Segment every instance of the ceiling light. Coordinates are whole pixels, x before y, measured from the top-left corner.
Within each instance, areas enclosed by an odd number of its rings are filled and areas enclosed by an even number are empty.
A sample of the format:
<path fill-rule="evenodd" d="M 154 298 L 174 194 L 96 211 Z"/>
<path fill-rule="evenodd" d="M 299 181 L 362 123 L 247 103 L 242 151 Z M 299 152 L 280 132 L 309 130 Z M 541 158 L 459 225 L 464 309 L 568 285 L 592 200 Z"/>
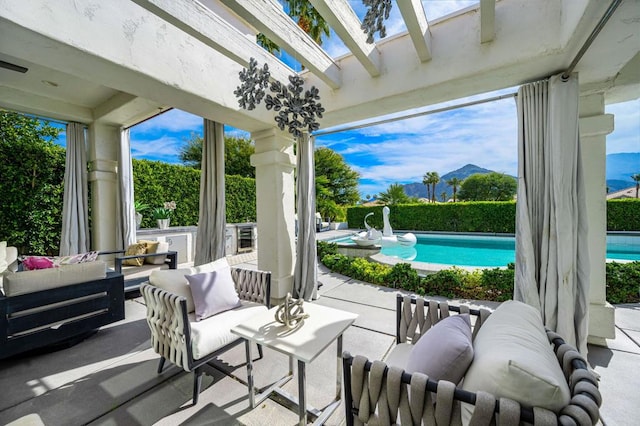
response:
<path fill-rule="evenodd" d="M 59 86 L 58 83 L 52 81 L 46 80 L 42 80 L 42 83 L 49 86 L 53 87 L 57 87 Z"/>

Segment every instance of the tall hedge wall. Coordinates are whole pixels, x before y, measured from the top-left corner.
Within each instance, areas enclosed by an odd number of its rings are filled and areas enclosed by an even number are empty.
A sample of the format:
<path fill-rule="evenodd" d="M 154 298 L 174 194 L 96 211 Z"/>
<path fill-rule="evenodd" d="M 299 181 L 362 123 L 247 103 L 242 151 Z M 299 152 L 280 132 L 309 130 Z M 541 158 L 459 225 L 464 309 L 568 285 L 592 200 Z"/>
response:
<path fill-rule="evenodd" d="M 392 228 L 399 230 L 465 232 L 510 233 L 515 233 L 515 202 L 459 202 L 455 203 L 398 205 L 390 207 L 390 223 Z M 620 200 L 607 200 L 607 230 L 612 231 L 640 231 L 640 199 L 624 199 Z M 374 216 L 370 217 L 367 221 L 370 225 L 381 230 L 383 226 L 382 205 L 373 207 L 352 207 L 347 210 L 347 220 L 350 228 L 360 229 L 364 228 L 364 218 L 367 213 L 374 212 Z"/>
<path fill-rule="evenodd" d="M 154 161 L 133 159 L 135 197 L 138 202 L 146 204 L 151 208 L 160 207 L 167 201 L 176 201 L 176 210 L 172 213 L 171 226 L 190 226 L 197 225 L 199 213 L 200 181 L 200 170 L 183 166 Z M 228 223 L 256 221 L 256 199 L 255 180 L 234 175 L 225 177 L 226 219 Z M 149 212 L 143 213 L 142 227 L 157 227 Z"/>
<path fill-rule="evenodd" d="M 398 230 L 433 231 L 466 232 L 515 233 L 515 202 L 461 202 L 457 203 L 435 204 L 416 204 L 391 206 L 389 216 L 391 227 Z M 374 212 L 373 216 L 367 219 L 368 224 L 382 230 L 383 224 L 382 206 L 374 207 L 359 207 L 349 208 L 347 212 L 347 218 L 350 228 L 364 228 L 364 216 L 370 212 Z"/>
<path fill-rule="evenodd" d="M 640 231 L 640 199 L 617 199 L 615 200 L 608 200 L 607 205 L 607 229 L 610 231 Z"/>

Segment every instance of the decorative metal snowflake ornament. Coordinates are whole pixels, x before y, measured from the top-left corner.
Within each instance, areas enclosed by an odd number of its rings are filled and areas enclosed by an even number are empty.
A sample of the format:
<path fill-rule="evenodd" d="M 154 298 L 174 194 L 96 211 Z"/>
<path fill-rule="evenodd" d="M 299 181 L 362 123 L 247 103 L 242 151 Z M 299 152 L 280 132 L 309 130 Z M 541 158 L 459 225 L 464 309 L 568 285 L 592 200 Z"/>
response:
<path fill-rule="evenodd" d="M 233 92 L 239 99 L 239 104 L 242 108 L 252 110 L 264 97 L 267 110 L 272 109 L 278 113 L 275 118 L 276 123 L 280 130 L 287 128 L 288 132 L 297 138 L 301 137 L 304 130 L 311 132 L 320 128 L 316 118 L 321 118 L 325 110 L 320 103 L 319 90 L 314 86 L 304 92 L 304 80 L 296 75 L 289 76 L 289 84 L 283 85 L 279 81 L 275 81 L 268 85 L 269 72 L 267 63 L 259 72 L 255 59 L 251 58 L 248 70 L 244 69 L 240 73 L 240 80 L 244 83 Z M 265 94 L 264 88 L 268 87 L 273 94 Z"/>
<path fill-rule="evenodd" d="M 362 24 L 361 28 L 368 35 L 367 42 L 370 44 L 374 42 L 374 36 L 375 32 L 379 32 L 381 38 L 386 37 L 386 28 L 383 21 L 389 18 L 389 17 L 392 6 L 391 0 L 363 0 L 363 3 L 368 9 Z"/>
<path fill-rule="evenodd" d="M 269 83 L 270 74 L 267 63 L 260 69 L 256 60 L 251 57 L 248 69 L 244 68 L 239 74 L 242 84 L 233 92 L 239 99 L 239 105 L 244 109 L 253 110 L 261 101 L 265 95 L 264 89 L 268 87 Z"/>

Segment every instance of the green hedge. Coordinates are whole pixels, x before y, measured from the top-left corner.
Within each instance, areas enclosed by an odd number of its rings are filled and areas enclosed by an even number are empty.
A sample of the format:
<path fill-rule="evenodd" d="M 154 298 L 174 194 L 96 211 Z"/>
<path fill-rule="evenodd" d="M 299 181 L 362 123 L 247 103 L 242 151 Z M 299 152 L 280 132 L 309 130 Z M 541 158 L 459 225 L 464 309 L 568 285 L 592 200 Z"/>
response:
<path fill-rule="evenodd" d="M 460 202 L 456 203 L 398 205 L 390 207 L 390 223 L 392 228 L 399 230 L 432 231 L 510 233 L 515 233 L 515 202 Z M 364 228 L 364 216 L 370 212 L 374 212 L 374 216 L 368 218 L 367 222 L 378 229 L 382 229 L 383 225 L 382 205 L 373 207 L 352 207 L 347 210 L 347 219 L 350 228 Z"/>
<path fill-rule="evenodd" d="M 411 291 L 421 295 L 440 296 L 455 299 L 468 299 L 494 301 L 512 300 L 515 272 L 514 264 L 509 264 L 506 269 L 484 269 L 470 272 L 456 267 L 449 268 L 420 278 L 408 263 L 399 263 L 392 267 L 368 261 L 364 258 L 351 258 L 337 252 L 337 244 L 318 241 L 318 255 L 324 265 L 333 271 L 363 281 Z M 610 303 L 633 303 L 640 302 L 640 262 L 618 263 L 613 262 L 606 265 L 606 297 Z"/>
<path fill-rule="evenodd" d="M 160 207 L 167 201 L 176 201 L 176 210 L 172 213 L 171 226 L 197 226 L 199 215 L 200 180 L 201 171 L 194 168 L 154 161 L 133 159 L 133 163 L 135 195 L 136 201 L 147 205 L 151 208 Z M 256 220 L 256 198 L 255 179 L 232 175 L 225 177 L 225 183 L 226 219 L 228 223 L 247 222 L 252 222 Z M 156 223 L 151 217 L 150 211 L 143 214 L 142 227 L 156 227 Z"/>
<path fill-rule="evenodd" d="M 465 202 L 434 204 L 418 204 L 398 205 L 390 207 L 390 223 L 392 228 L 398 230 L 464 232 L 507 233 L 515 233 L 516 202 Z M 612 231 L 640 231 L 640 199 L 607 200 L 607 230 Z M 348 208 L 347 213 L 347 220 L 350 228 L 359 229 L 364 228 L 364 216 L 370 212 L 374 212 L 374 216 L 367 218 L 368 224 L 382 230 L 383 225 L 382 206 L 368 207 L 359 206 Z"/>
<path fill-rule="evenodd" d="M 607 229 L 610 231 L 640 231 L 640 199 L 616 199 L 607 201 Z"/>

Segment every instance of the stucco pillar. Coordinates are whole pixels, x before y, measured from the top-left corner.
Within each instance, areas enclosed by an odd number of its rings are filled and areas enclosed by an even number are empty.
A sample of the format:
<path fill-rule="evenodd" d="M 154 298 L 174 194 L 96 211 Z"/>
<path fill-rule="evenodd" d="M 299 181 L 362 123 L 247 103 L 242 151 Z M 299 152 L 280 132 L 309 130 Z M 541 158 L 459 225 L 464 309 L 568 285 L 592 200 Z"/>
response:
<path fill-rule="evenodd" d="M 91 248 L 95 250 L 116 250 L 116 216 L 117 184 L 117 160 L 118 146 L 120 142 L 120 128 L 95 122 L 89 125 L 88 138 L 88 151 L 89 173 L 88 178 L 91 189 L 91 233 L 92 237 Z"/>
<path fill-rule="evenodd" d="M 606 211 L 606 135 L 613 131 L 613 115 L 604 113 L 604 94 L 592 94 L 580 97 L 580 116 L 579 127 L 582 146 L 581 153 L 585 179 L 588 228 L 589 232 L 590 282 L 589 330 L 588 342 L 594 344 L 606 346 L 605 338 L 615 338 L 614 317 L 614 309 L 606 300 L 606 236 L 607 232 Z"/>
<path fill-rule="evenodd" d="M 295 160 L 293 153 L 293 138 L 274 129 L 252 133 L 252 138 L 255 142 L 255 153 L 251 158 L 251 163 L 256 169 L 257 217 L 258 241 L 258 269 L 272 272 L 271 285 L 271 302 L 277 303 L 283 299 L 287 293 L 292 291 L 295 254 L 294 206 L 295 200 L 294 172 Z"/>

